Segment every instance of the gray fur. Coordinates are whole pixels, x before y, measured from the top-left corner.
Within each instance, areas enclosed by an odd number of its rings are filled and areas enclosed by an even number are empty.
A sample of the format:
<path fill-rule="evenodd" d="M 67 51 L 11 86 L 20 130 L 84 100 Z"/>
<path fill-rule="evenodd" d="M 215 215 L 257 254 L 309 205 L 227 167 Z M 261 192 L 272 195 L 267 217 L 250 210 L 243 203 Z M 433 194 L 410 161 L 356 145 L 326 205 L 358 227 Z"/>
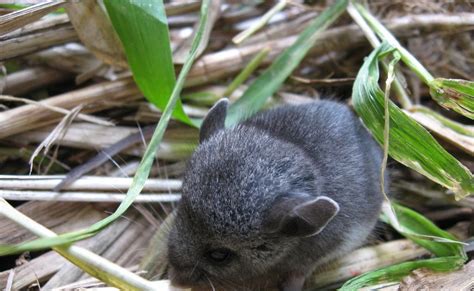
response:
<path fill-rule="evenodd" d="M 380 176 L 381 150 L 347 106 L 333 102 L 319 101 L 308 104 L 282 107 L 261 113 L 233 128 L 213 130 L 200 145 L 189 161 L 183 182 L 183 195 L 178 207 L 176 222 L 170 233 L 169 244 L 170 279 L 177 285 L 192 285 L 198 290 L 211 290 L 211 284 L 219 290 L 301 290 L 304 277 L 320 265 L 362 244 L 376 223 L 381 208 L 382 198 L 379 187 Z M 267 231 L 266 223 L 270 218 L 285 219 L 283 214 L 288 207 L 288 213 L 303 205 L 314 205 L 307 201 L 321 196 L 338 210 L 327 208 L 336 216 L 326 215 L 319 233 L 308 237 L 292 233 Z M 207 260 L 205 254 L 211 248 L 230 248 L 236 255 L 225 265 L 217 265 Z M 309 215 L 308 223 L 319 223 L 317 215 Z M 295 215 L 304 212 L 307 219 L 310 212 L 297 210 Z M 288 203 L 281 203 L 282 199 L 287 199 Z M 216 120 L 223 119 L 217 115 Z"/>

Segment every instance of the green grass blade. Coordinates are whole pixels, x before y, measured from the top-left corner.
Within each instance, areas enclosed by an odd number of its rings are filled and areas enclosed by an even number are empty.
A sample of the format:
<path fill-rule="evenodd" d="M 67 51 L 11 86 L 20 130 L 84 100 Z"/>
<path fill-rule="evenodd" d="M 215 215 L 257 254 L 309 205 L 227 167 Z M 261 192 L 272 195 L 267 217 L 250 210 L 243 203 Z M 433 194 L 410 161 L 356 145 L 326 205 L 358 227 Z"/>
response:
<path fill-rule="evenodd" d="M 0 4 L 0 8 L 5 9 L 18 10 L 28 7 L 28 5 L 14 4 Z"/>
<path fill-rule="evenodd" d="M 123 0 L 122 1 L 104 0 L 105 7 L 106 7 L 112 23 L 124 47 L 129 65 L 131 69 L 135 81 L 141 91 L 147 99 L 161 110 L 165 109 L 175 85 L 175 74 L 171 51 L 168 27 L 163 0 L 151 1 Z M 193 123 L 185 113 L 180 100 L 178 100 L 172 116 L 188 125 Z"/>
<path fill-rule="evenodd" d="M 209 0 L 202 1 L 200 24 L 188 57 L 181 71 L 166 108 L 165 108 L 140 164 L 125 198 L 113 214 L 85 229 L 60 235 L 52 238 L 43 238 L 16 245 L 0 245 L 0 256 L 15 253 L 31 250 L 37 250 L 70 243 L 84 239 L 93 236 L 109 225 L 118 218 L 122 216 L 142 190 L 145 182 L 147 179 L 154 160 L 155 153 L 158 146 L 162 139 L 164 132 L 171 117 L 173 110 L 179 99 L 179 96 L 184 84 L 185 79 L 189 71 L 196 56 L 197 48 L 201 40 L 207 17 L 207 12 L 209 4 Z"/>
<path fill-rule="evenodd" d="M 452 241 L 456 240 L 454 236 L 439 228 L 434 224 L 422 215 L 412 210 L 392 202 L 393 209 L 395 210 L 399 224 L 403 231 L 400 233 L 439 257 L 430 259 L 406 262 L 366 273 L 356 277 L 346 282 L 340 290 L 356 290 L 365 286 L 385 282 L 389 282 L 398 281 L 415 269 L 422 268 L 428 268 L 437 271 L 451 271 L 460 268 L 467 259 L 463 246 L 459 243 L 450 243 L 427 239 L 411 234 L 418 234 Z M 386 216 L 382 216 L 382 220 L 388 223 L 392 222 Z"/>
<path fill-rule="evenodd" d="M 390 118 L 390 139 L 389 153 L 392 158 L 424 175 L 454 192 L 458 198 L 474 193 L 474 179 L 472 173 L 438 144 L 431 134 L 397 107 L 393 102 L 389 102 Z M 356 111 L 378 142 L 383 144 L 384 113 L 384 93 L 378 85 L 379 75 L 378 59 L 392 52 L 394 48 L 385 43 L 373 51 L 367 58 L 359 71 L 353 87 L 352 100 Z"/>
<path fill-rule="evenodd" d="M 339 290 L 344 291 L 348 291 L 357 290 L 364 287 L 384 282 L 394 282 L 399 281 L 404 277 L 410 274 L 410 272 L 419 268 L 427 268 L 436 271 L 448 271 L 460 268 L 464 263 L 462 258 L 453 256 L 455 257 L 445 257 L 406 262 L 387 267 L 363 274 L 352 279 L 346 282 Z"/>
<path fill-rule="evenodd" d="M 402 230 L 401 234 L 428 250 L 438 257 L 449 256 L 456 256 L 466 258 L 466 254 L 462 244 L 456 240 L 454 236 L 447 232 L 439 228 L 433 223 L 422 215 L 408 208 L 392 202 L 392 206 L 395 211 L 399 224 Z M 389 222 L 386 217 L 382 216 L 382 220 Z M 427 236 L 432 238 L 425 238 L 422 236 Z M 453 243 L 446 242 L 448 241 L 453 241 Z"/>
<path fill-rule="evenodd" d="M 343 13 L 348 3 L 348 0 L 338 0 L 336 3 L 327 9 L 312 21 L 309 25 L 299 36 L 295 43 L 281 54 L 278 57 L 266 71 L 253 82 L 245 92 L 243 96 L 230 106 L 226 121 L 226 125 L 233 125 L 257 112 L 264 104 L 266 100 L 278 90 L 281 85 L 292 72 L 296 68 L 307 53 L 314 45 L 321 32 L 337 19 L 340 14 Z"/>
<path fill-rule="evenodd" d="M 471 119 L 474 119 L 474 82 L 459 79 L 455 79 L 435 78 L 430 84 L 430 95 L 442 106 L 448 109 L 451 109 Z"/>

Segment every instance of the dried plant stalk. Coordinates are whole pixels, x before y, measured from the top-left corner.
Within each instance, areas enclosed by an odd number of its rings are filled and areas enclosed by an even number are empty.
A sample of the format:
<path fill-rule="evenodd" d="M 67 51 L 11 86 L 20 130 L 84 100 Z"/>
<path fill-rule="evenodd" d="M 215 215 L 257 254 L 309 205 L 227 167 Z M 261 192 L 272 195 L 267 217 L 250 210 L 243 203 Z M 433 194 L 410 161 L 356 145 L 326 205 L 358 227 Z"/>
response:
<path fill-rule="evenodd" d="M 24 26 L 18 29 L 1 36 L 0 35 L 0 39 L 9 39 L 30 34 L 37 33 L 46 30 L 54 29 L 56 27 L 63 26 L 61 25 L 71 26 L 67 15 L 51 15 L 46 18 L 43 18 L 37 21 Z"/>
<path fill-rule="evenodd" d="M 13 269 L 1 272 L 0 273 L 0 288 L 6 286 L 9 275 L 10 277 L 10 272 L 14 272 L 13 279 L 12 290 L 19 290 L 27 287 L 39 281 L 41 282 L 45 279 L 56 273 L 66 261 L 65 259 L 55 252 L 48 252 L 21 265 Z"/>
<path fill-rule="evenodd" d="M 131 135 L 139 132 L 137 128 L 123 127 L 107 127 L 93 124 L 77 123 L 72 125 L 60 143 L 63 146 L 96 150 L 99 149 L 105 149 L 115 144 L 125 138 Z M 192 128 L 178 128 L 169 128 L 165 134 L 163 142 L 159 146 L 157 153 L 158 158 L 165 160 L 178 160 L 186 158 L 190 155 L 197 143 L 197 130 Z M 46 127 L 10 137 L 9 139 L 15 141 L 20 139 L 24 143 L 39 143 L 44 140 L 52 129 L 51 127 Z M 144 149 L 142 136 L 140 135 L 138 140 L 131 144 L 126 144 L 124 152 L 131 155 L 138 156 L 142 156 Z M 149 137 L 149 134 L 153 131 L 147 131 L 145 127 L 142 132 L 146 141 Z M 156 121 L 154 118 L 151 122 Z"/>
<path fill-rule="evenodd" d="M 436 290 L 440 288 L 444 290 L 449 290 L 470 291 L 474 289 L 474 260 L 465 265 L 462 269 L 447 273 L 434 272 L 427 269 L 422 269 L 416 270 L 409 276 L 403 279 L 399 286 L 399 290 Z"/>
<path fill-rule="evenodd" d="M 0 175 L 0 189 L 31 190 L 48 190 L 54 188 L 61 180 L 65 176 L 56 176 L 12 175 Z M 132 178 L 116 177 L 84 176 L 65 188 L 65 190 L 80 190 L 87 191 L 91 190 L 100 191 L 126 191 L 132 182 Z M 148 179 L 144 186 L 143 191 L 154 192 L 158 192 L 181 191 L 182 180 L 165 179 Z"/>
<path fill-rule="evenodd" d="M 84 105 L 86 112 L 93 112 L 113 106 L 113 102 L 128 101 L 136 99 L 140 97 L 139 91 L 130 79 L 101 83 L 46 99 L 41 101 L 42 104 L 69 109 L 81 104 Z M 16 134 L 47 125 L 53 123 L 62 117 L 62 115 L 36 105 L 25 105 L 4 112 L 0 112 L 0 138 L 4 138 L 8 136 Z"/>
<path fill-rule="evenodd" d="M 62 192 L 60 193 L 52 191 L 32 191 L 22 190 L 24 191 L 16 190 L 0 190 L 0 198 L 15 201 L 26 201 L 30 200 L 41 201 L 87 202 L 101 202 L 118 203 L 123 201 L 127 195 L 124 194 L 118 194 L 94 192 Z M 133 201 L 136 203 L 163 203 L 176 202 L 180 200 L 181 196 L 180 194 L 156 194 L 142 193 Z"/>
<path fill-rule="evenodd" d="M 76 118 L 85 121 L 101 125 L 111 126 L 115 125 L 111 122 L 103 120 L 100 118 L 89 115 L 78 113 L 82 109 L 81 105 L 74 108 L 70 111 L 62 108 L 49 105 L 29 99 L 25 98 L 20 98 L 12 96 L 4 95 L 0 95 L 0 100 L 3 101 L 21 102 L 23 103 L 36 105 L 50 110 L 54 112 L 60 113 L 65 115 L 65 118 L 72 114 L 71 120 L 68 125 L 69 126 L 71 121 Z M 74 111 L 79 111 L 75 113 Z"/>
<path fill-rule="evenodd" d="M 2 52 L 0 55 L 0 61 L 1 61 L 20 56 L 31 53 L 53 46 L 75 41 L 78 40 L 77 34 L 70 24 L 56 26 L 54 29 L 43 30 L 29 34 L 9 38 L 5 37 L 0 37 L 0 51 Z"/>
<path fill-rule="evenodd" d="M 183 14 L 199 10 L 201 2 L 202 1 L 192 0 L 184 0 L 180 1 L 174 1 L 170 3 L 166 3 L 165 6 L 166 15 L 169 16 Z"/>
<path fill-rule="evenodd" d="M 6 15 L 0 17 L 0 35 L 2 35 L 9 32 L 22 27 L 30 23 L 39 19 L 43 16 L 49 13 L 54 11 L 62 6 L 66 2 L 63 0 L 58 1 L 39 3 L 23 9 L 12 12 Z"/>
<path fill-rule="evenodd" d="M 64 81 L 72 78 L 72 75 L 67 72 L 62 71 L 46 67 L 39 66 L 29 68 L 9 74 L 0 80 L 0 84 L 4 83 L 3 91 L 0 89 L 0 94 L 2 93 L 10 95 L 20 96 L 33 90 L 44 87 Z"/>
<path fill-rule="evenodd" d="M 104 64 L 101 61 L 94 57 L 94 55 L 83 46 L 77 43 L 69 44 L 58 46 L 48 49 L 26 56 L 27 60 L 34 64 L 39 64 L 54 68 L 59 70 L 76 74 L 85 74 Z"/>

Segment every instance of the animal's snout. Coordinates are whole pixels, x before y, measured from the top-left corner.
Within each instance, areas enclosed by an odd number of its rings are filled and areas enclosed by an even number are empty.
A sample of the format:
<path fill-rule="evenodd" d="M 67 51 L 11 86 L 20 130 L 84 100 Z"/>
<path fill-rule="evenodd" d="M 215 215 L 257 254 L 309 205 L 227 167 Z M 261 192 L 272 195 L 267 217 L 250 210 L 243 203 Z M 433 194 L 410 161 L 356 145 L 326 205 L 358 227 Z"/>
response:
<path fill-rule="evenodd" d="M 171 281 L 172 285 L 177 287 L 184 288 L 189 288 L 199 283 L 203 280 L 204 276 L 203 272 L 195 266 L 170 266 L 168 272 L 168 276 Z"/>

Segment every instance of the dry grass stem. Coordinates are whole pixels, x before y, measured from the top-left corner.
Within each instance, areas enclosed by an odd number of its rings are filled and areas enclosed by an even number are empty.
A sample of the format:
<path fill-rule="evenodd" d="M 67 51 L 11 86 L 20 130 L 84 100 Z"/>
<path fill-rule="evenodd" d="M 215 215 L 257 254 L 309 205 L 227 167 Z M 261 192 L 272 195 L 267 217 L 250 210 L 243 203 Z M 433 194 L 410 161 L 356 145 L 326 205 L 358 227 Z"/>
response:
<path fill-rule="evenodd" d="M 130 101 L 140 98 L 140 94 L 138 90 L 130 79 L 101 83 L 77 90 L 66 93 L 40 101 L 43 105 L 50 106 L 61 107 L 67 109 L 71 109 L 78 105 L 83 105 L 86 112 L 95 112 L 112 106 L 111 102 Z M 22 106 L 9 110 L 0 113 L 0 138 L 4 138 L 8 136 L 16 134 L 44 126 L 56 122 L 60 117 L 60 115 L 42 107 L 31 104 Z"/>
<path fill-rule="evenodd" d="M 411 275 L 403 279 L 403 280 L 399 285 L 400 290 L 435 290 L 441 287 L 448 286 L 450 290 L 469 291 L 474 289 L 474 261 L 469 262 L 460 270 L 447 273 L 434 272 L 426 269 L 415 270 Z"/>
<path fill-rule="evenodd" d="M 34 31 L 30 33 L 17 36 L 12 36 L 8 35 L 0 36 L 0 50 L 2 53 L 0 56 L 0 61 L 28 54 L 57 45 L 58 45 L 78 40 L 77 34 L 73 27 L 69 24 L 60 24 L 50 29 L 44 30 Z"/>
<path fill-rule="evenodd" d="M 4 84 L 3 90 L 0 89 L 0 93 L 16 96 L 20 96 L 31 91 L 61 82 L 72 78 L 72 76 L 66 72 L 46 67 L 38 66 L 19 71 L 9 74 L 1 79 L 0 80 L 0 84 Z"/>
<path fill-rule="evenodd" d="M 33 170 L 33 164 L 35 159 L 43 148 L 45 157 L 48 153 L 50 148 L 54 142 L 60 143 L 72 121 L 74 120 L 82 108 L 82 106 L 80 105 L 71 110 L 59 123 L 54 129 L 37 147 L 32 154 L 29 161 L 30 169 L 30 175 Z M 56 161 L 57 148 L 53 155 L 53 159 L 49 165 L 48 168 L 55 159 Z"/>
<path fill-rule="evenodd" d="M 54 252 L 49 252 L 29 261 L 27 264 L 21 265 L 9 271 L 0 272 L 0 286 L 7 286 L 7 281 L 10 275 L 10 272 L 14 272 L 14 280 L 12 286 L 12 290 L 19 290 L 27 287 L 36 283 L 38 279 L 41 281 L 59 271 L 61 267 L 67 261 L 59 255 Z"/>
<path fill-rule="evenodd" d="M 57 46 L 26 56 L 26 59 L 33 64 L 44 65 L 63 71 L 75 74 L 83 74 L 91 71 L 104 64 L 104 63 L 99 60 L 90 52 L 84 46 L 77 43 L 68 43 L 68 44 Z M 95 75 L 109 80 L 113 80 L 105 73 L 98 71 Z"/>
<path fill-rule="evenodd" d="M 72 124 L 65 136 L 61 141 L 61 145 L 75 148 L 90 149 L 94 150 L 105 149 L 111 146 L 132 134 L 137 133 L 139 129 L 127 127 L 107 127 L 91 124 Z M 197 142 L 197 135 L 195 130 L 190 128 L 178 128 L 175 130 L 168 130 L 163 141 L 158 148 L 157 155 L 159 159 L 175 161 L 188 157 L 194 149 Z M 53 128 L 43 127 L 43 128 L 10 137 L 9 139 L 13 141 L 21 141 L 24 143 L 38 143 L 44 140 Z M 129 144 L 125 144 L 120 148 L 119 152 L 124 151 L 124 153 L 135 156 L 141 156 L 145 150 L 141 139 Z M 130 147 L 137 144 L 138 146 Z"/>
<path fill-rule="evenodd" d="M 13 12 L 0 17 L 0 35 L 4 34 L 22 27 L 41 18 L 41 17 L 62 7 L 65 2 L 64 0 L 58 1 L 49 1 L 30 6 L 26 8 L 19 10 Z"/>
<path fill-rule="evenodd" d="M 49 16 L 41 19 L 37 21 L 24 26 L 18 29 L 8 33 L 0 36 L 1 39 L 8 39 L 26 35 L 40 32 L 44 30 L 49 30 L 59 26 L 70 26 L 69 18 L 65 15 L 49 15 Z"/>
<path fill-rule="evenodd" d="M 50 190 L 59 183 L 64 176 L 49 176 L 39 175 L 41 176 L 27 175 L 23 176 L 19 175 L 0 175 L 0 188 L 3 189 L 28 190 Z M 100 191 L 126 191 L 130 186 L 133 178 L 99 176 L 84 176 L 65 188 L 65 190 Z M 154 192 L 160 192 L 181 191 L 181 180 L 171 179 L 155 179 L 151 178 L 146 181 L 143 191 Z"/>
<path fill-rule="evenodd" d="M 30 201 L 28 200 L 40 201 L 87 202 L 102 202 L 117 203 L 122 202 L 125 198 L 126 194 L 117 194 L 94 192 L 62 192 L 60 193 L 52 191 L 38 191 L 16 190 L 2 190 L 0 192 L 0 198 L 15 201 Z M 135 203 L 166 203 L 177 202 L 181 198 L 181 194 L 159 194 L 143 193 L 134 200 Z"/>
<path fill-rule="evenodd" d="M 66 115 L 66 116 L 72 114 L 74 109 L 72 110 L 68 110 L 55 106 L 51 106 L 47 104 L 32 100 L 24 98 L 20 98 L 12 96 L 0 95 L 0 100 L 7 101 L 22 102 L 27 104 L 31 104 L 46 108 L 52 111 Z M 109 126 L 113 126 L 114 123 L 104 120 L 100 118 L 85 114 L 78 113 L 77 118 L 81 120 L 86 121 L 100 125 Z"/>
<path fill-rule="evenodd" d="M 165 7 L 166 15 L 171 16 L 176 15 L 183 14 L 195 11 L 198 11 L 200 7 L 200 1 L 194 0 L 183 0 L 183 1 L 167 3 L 166 2 Z"/>

